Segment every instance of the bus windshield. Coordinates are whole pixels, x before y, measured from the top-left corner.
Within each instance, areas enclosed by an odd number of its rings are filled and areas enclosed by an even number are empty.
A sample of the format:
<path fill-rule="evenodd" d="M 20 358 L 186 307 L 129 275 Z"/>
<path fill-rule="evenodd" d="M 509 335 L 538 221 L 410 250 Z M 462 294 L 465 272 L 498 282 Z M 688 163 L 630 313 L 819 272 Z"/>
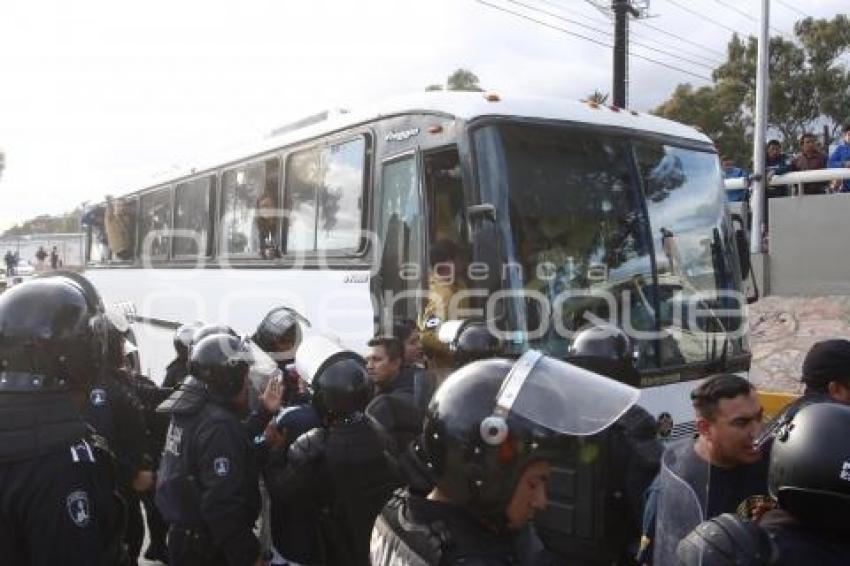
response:
<path fill-rule="evenodd" d="M 739 303 L 740 276 L 723 207 L 722 184 L 716 154 L 582 128 L 503 123 L 481 127 L 473 132 L 481 201 L 494 204 L 501 251 L 500 282 L 507 303 L 501 325 L 517 350 L 533 347 L 563 358 L 576 332 L 591 324 L 614 323 L 634 338 L 638 365 L 647 368 L 708 362 L 740 352 L 744 347 L 739 314 L 730 314 Z"/>

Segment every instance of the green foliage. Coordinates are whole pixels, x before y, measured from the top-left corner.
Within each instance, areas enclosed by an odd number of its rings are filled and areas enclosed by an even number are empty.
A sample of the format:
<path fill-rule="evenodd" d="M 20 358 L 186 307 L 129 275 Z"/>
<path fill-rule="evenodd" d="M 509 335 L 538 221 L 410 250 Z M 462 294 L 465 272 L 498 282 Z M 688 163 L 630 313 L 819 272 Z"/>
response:
<path fill-rule="evenodd" d="M 431 84 L 424 89 L 427 91 L 440 91 L 444 90 L 455 91 L 463 91 L 482 92 L 483 90 L 479 84 L 479 79 L 472 71 L 463 68 L 459 68 L 449 75 L 445 88 L 439 84 Z"/>
<path fill-rule="evenodd" d="M 608 103 L 609 97 L 609 93 L 603 93 L 597 89 L 585 99 L 588 100 L 586 101 L 604 105 Z"/>
<path fill-rule="evenodd" d="M 15 236 L 34 234 L 57 233 L 75 233 L 81 230 L 80 219 L 83 211 L 82 207 L 78 207 L 71 212 L 56 216 L 46 215 L 41 215 L 14 226 L 5 231 L 0 237 Z"/>
<path fill-rule="evenodd" d="M 817 132 L 825 124 L 831 127 L 834 135 L 840 125 L 850 117 L 850 71 L 838 60 L 850 50 L 850 20 L 844 15 L 839 15 L 831 20 L 806 18 L 795 24 L 796 40 L 792 42 L 781 37 L 770 39 L 770 88 L 768 96 L 768 129 L 781 134 L 787 149 L 797 149 L 797 141 L 803 132 Z M 745 166 L 751 161 L 754 114 L 757 52 L 757 42 L 755 37 L 741 38 L 734 34 L 727 47 L 727 60 L 713 72 L 713 85 L 696 89 L 689 84 L 681 84 L 675 89 L 670 98 L 652 112 L 659 115 L 696 126 L 713 139 L 721 153 L 733 159 L 737 164 Z"/>

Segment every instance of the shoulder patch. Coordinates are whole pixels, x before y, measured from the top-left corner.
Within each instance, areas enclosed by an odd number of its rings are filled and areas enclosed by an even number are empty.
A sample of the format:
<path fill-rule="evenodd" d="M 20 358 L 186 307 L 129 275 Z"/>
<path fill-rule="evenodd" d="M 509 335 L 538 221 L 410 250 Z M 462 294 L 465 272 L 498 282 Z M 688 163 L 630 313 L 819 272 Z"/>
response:
<path fill-rule="evenodd" d="M 214 458 L 213 465 L 213 469 L 215 474 L 220 477 L 224 477 L 228 475 L 230 471 L 231 466 L 229 458 L 225 456 Z"/>
<path fill-rule="evenodd" d="M 90 522 L 91 516 L 91 512 L 88 495 L 85 490 L 77 490 L 70 493 L 66 499 L 66 507 L 70 517 L 73 522 L 78 528 L 86 528 Z"/>
<path fill-rule="evenodd" d="M 90 401 L 91 405 L 96 407 L 106 404 L 107 398 L 107 394 L 105 390 L 101 388 L 93 388 L 90 393 Z"/>
<path fill-rule="evenodd" d="M 840 479 L 846 481 L 850 481 L 850 460 L 848 460 L 843 463 L 842 468 L 839 475 Z"/>
<path fill-rule="evenodd" d="M 92 463 L 96 462 L 96 459 L 89 443 L 85 440 L 79 440 L 70 447 L 71 458 L 73 462 L 77 463 L 84 462 Z"/>

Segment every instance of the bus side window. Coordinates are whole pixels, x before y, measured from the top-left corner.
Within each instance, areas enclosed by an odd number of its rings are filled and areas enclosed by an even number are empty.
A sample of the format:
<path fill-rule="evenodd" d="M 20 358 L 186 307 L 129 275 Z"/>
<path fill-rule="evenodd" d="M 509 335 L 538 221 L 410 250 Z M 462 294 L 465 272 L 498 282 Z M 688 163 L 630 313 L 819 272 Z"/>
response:
<path fill-rule="evenodd" d="M 432 243 L 441 240 L 450 240 L 459 245 L 466 241 L 464 211 L 463 189 L 460 171 L 459 158 L 457 150 L 453 148 L 424 155 L 425 182 L 428 198 L 430 216 L 429 229 L 429 236 Z"/>
<path fill-rule="evenodd" d="M 416 320 L 421 309 L 420 300 L 415 291 L 421 288 L 422 250 L 421 239 L 424 229 L 418 186 L 415 158 L 411 155 L 384 163 L 382 177 L 382 204 L 379 240 L 382 247 L 381 262 L 382 299 L 390 301 L 392 318 L 398 318 Z"/>
<path fill-rule="evenodd" d="M 209 255 L 210 213 L 212 201 L 209 197 L 214 180 L 214 176 L 206 176 L 178 184 L 175 189 L 173 251 L 174 257 L 195 257 Z"/>
<path fill-rule="evenodd" d="M 145 260 L 152 259 L 167 259 L 169 253 L 171 222 L 171 189 L 168 187 L 144 194 L 140 198 L 140 206 L 141 210 L 139 236 L 139 256 Z"/>
<path fill-rule="evenodd" d="M 452 250 L 454 265 L 454 277 L 459 285 L 463 286 L 471 253 L 467 239 L 463 189 L 457 148 L 452 148 L 425 154 L 423 159 L 425 172 L 424 179 L 427 198 L 429 223 L 428 227 L 429 249 L 432 256 L 436 250 Z M 433 270 L 433 261 L 429 260 L 429 267 Z"/>
<path fill-rule="evenodd" d="M 236 168 L 225 171 L 222 177 L 222 213 L 219 236 L 222 254 L 252 256 L 268 259 L 280 256 L 279 234 L 280 218 L 284 215 L 279 204 L 279 177 L 280 167 L 277 157 L 242 165 Z"/>
<path fill-rule="evenodd" d="M 119 198 L 107 197 L 105 220 L 105 227 L 110 254 L 112 260 L 128 261 L 134 258 L 137 221 L 138 203 L 136 199 L 131 197 Z"/>
<path fill-rule="evenodd" d="M 287 205 L 286 254 L 322 251 L 351 252 L 360 249 L 363 220 L 363 206 L 366 164 L 366 139 L 361 137 L 343 143 L 307 149 L 292 154 L 287 162 L 286 193 Z"/>
<path fill-rule="evenodd" d="M 81 218 L 81 225 L 85 228 L 87 233 L 86 240 L 87 249 L 85 259 L 87 263 L 94 264 L 100 264 L 105 263 L 108 259 L 108 254 L 107 239 L 105 227 L 106 204 L 86 207 Z"/>

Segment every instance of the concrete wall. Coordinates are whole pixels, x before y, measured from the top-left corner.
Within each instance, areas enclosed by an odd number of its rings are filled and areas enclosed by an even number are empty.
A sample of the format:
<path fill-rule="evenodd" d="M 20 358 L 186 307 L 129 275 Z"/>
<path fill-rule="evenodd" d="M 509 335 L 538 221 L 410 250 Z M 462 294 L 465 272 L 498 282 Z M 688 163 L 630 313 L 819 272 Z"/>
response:
<path fill-rule="evenodd" d="M 769 272 L 767 295 L 789 296 L 850 295 L 850 194 L 810 195 L 809 197 L 769 199 L 769 232 L 767 268 Z"/>

